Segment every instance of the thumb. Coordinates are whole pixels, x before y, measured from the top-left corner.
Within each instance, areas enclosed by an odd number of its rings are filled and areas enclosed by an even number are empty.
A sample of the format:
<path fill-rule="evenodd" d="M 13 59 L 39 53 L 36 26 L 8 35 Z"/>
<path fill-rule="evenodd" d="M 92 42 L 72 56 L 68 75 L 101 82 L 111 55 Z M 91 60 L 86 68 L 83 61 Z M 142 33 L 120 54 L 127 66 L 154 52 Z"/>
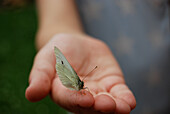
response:
<path fill-rule="evenodd" d="M 29 81 L 29 85 L 27 89 L 26 90 L 25 95 L 28 100 L 32 102 L 34 102 L 38 101 L 42 99 L 48 95 L 51 89 L 51 84 L 53 77 L 54 79 L 55 73 L 55 58 L 54 54 L 53 49 L 50 49 L 46 47 L 45 47 L 40 50 L 35 58 L 33 66 L 30 74 Z"/>

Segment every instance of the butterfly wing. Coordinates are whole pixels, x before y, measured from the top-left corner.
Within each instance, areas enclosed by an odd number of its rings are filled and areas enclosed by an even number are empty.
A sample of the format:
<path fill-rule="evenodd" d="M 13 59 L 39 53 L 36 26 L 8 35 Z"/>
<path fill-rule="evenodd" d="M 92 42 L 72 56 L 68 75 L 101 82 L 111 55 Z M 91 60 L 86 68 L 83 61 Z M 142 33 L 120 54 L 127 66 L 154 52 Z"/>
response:
<path fill-rule="evenodd" d="M 76 73 L 69 63 L 65 57 L 57 47 L 54 47 L 54 49 L 56 57 L 56 70 L 59 77 L 63 85 L 70 89 L 77 90 L 78 90 L 78 81 L 80 80 Z"/>

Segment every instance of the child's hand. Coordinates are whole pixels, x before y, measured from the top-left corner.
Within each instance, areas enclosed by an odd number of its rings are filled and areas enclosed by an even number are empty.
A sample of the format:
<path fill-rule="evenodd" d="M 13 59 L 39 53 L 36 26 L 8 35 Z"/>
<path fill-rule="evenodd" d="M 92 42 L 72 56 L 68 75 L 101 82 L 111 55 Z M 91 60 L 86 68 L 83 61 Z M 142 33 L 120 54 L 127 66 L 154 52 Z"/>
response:
<path fill-rule="evenodd" d="M 34 102 L 40 100 L 46 96 L 51 92 L 51 94 L 53 101 L 68 110 L 73 112 L 80 113 L 84 113 L 88 112 L 89 113 L 110 112 L 125 113 L 129 113 L 136 106 L 136 102 L 134 97 L 132 93 L 128 88 L 124 81 L 123 75 L 120 69 L 118 64 L 112 54 L 108 47 L 102 42 L 88 36 L 74 36 L 66 34 L 60 34 L 62 35 L 57 35 L 45 46 L 38 52 L 35 58 L 33 67 L 31 71 L 29 80 L 30 84 L 26 91 L 26 98 L 30 101 Z M 58 47 L 62 52 L 80 77 L 81 79 L 96 66 L 99 67 L 84 80 L 85 86 L 89 88 L 89 91 L 81 90 L 83 92 L 72 91 L 62 85 L 56 73 L 55 68 L 56 59 L 54 53 L 54 46 Z"/>

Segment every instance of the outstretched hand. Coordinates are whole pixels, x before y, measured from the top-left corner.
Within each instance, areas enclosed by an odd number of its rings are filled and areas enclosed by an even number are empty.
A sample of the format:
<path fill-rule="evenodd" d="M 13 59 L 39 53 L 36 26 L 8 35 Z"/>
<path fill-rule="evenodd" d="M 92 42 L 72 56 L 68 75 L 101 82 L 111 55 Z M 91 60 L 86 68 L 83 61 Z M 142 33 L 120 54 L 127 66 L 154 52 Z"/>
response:
<path fill-rule="evenodd" d="M 55 103 L 72 112 L 79 113 L 100 113 L 104 112 L 117 113 L 130 113 L 131 110 L 135 108 L 136 102 L 134 96 L 125 83 L 121 70 L 119 66 L 108 47 L 101 41 L 87 36 L 77 36 L 66 34 L 62 34 L 54 36 L 38 53 L 35 58 L 33 66 L 30 75 L 29 82 L 29 86 L 26 91 L 26 98 L 30 101 L 34 102 L 42 99 L 48 95 L 51 91 L 51 98 Z M 54 53 L 54 46 L 58 47 L 62 52 L 75 70 L 80 78 L 81 79 L 88 73 L 96 66 L 99 67 L 93 72 L 84 80 L 85 86 L 89 88 L 89 91 L 81 90 L 80 92 L 76 91 L 70 90 L 64 86 L 62 84 L 55 70 L 55 66 L 56 60 Z"/>

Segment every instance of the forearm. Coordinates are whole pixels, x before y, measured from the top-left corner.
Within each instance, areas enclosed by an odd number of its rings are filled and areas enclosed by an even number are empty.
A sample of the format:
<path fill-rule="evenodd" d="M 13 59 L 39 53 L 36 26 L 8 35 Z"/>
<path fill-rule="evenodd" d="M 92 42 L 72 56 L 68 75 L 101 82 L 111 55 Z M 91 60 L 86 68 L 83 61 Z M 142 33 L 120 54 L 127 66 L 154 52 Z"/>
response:
<path fill-rule="evenodd" d="M 37 0 L 37 4 L 39 21 L 39 27 L 36 39 L 36 45 L 38 49 L 39 49 L 49 41 L 52 37 L 53 36 L 58 33 L 66 33 L 79 34 L 83 34 L 83 30 L 82 27 L 78 14 L 74 0 Z"/>

